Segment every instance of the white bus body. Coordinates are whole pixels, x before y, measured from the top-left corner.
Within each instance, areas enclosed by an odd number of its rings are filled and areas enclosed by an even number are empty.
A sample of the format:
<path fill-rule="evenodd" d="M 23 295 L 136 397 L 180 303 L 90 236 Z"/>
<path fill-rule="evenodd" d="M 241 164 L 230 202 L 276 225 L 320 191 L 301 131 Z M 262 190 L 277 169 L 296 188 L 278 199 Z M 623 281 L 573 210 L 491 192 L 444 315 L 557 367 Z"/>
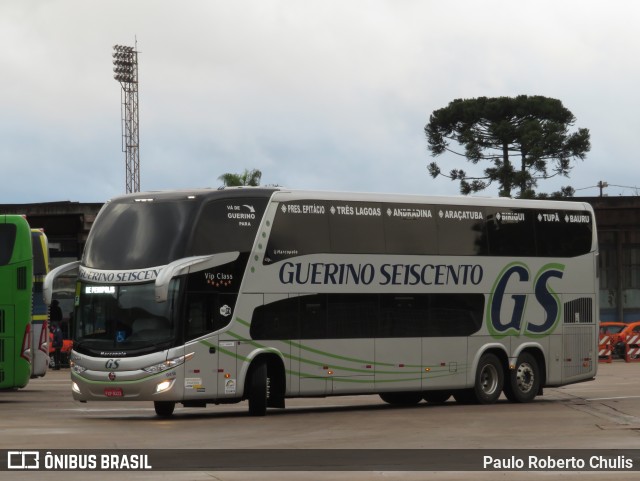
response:
<path fill-rule="evenodd" d="M 248 400 L 250 414 L 263 415 L 268 407 L 284 407 L 286 397 L 376 393 L 389 403 L 443 402 L 452 395 L 460 402 L 494 403 L 502 392 L 513 402 L 530 402 L 543 388 L 593 379 L 597 369 L 598 307 L 597 240 L 593 210 L 586 203 L 297 191 L 270 189 L 230 189 L 226 190 L 135 194 L 111 200 L 96 219 L 81 262 L 77 287 L 72 368 L 73 395 L 76 400 L 153 400 L 159 416 L 171 415 L 177 402 L 189 407 Z M 44 285 L 48 298 L 55 270 Z"/>

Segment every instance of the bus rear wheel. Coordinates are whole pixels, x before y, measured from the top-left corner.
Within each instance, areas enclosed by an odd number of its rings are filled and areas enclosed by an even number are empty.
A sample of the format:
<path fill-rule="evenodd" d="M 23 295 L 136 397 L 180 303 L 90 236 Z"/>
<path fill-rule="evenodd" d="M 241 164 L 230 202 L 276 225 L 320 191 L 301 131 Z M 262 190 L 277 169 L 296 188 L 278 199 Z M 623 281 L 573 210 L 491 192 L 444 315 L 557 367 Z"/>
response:
<path fill-rule="evenodd" d="M 264 360 L 257 360 L 251 371 L 248 382 L 248 392 L 247 397 L 249 405 L 249 414 L 252 416 L 265 416 L 267 408 L 269 396 L 269 384 L 267 364 Z"/>
<path fill-rule="evenodd" d="M 175 402 L 165 401 L 155 401 L 154 406 L 156 414 L 160 417 L 171 417 L 174 411 L 175 407 Z"/>
<path fill-rule="evenodd" d="M 386 403 L 394 405 L 409 406 L 418 404 L 422 399 L 422 393 L 418 392 L 390 392 L 386 393 L 380 393 L 380 398 Z"/>
<path fill-rule="evenodd" d="M 506 397 L 512 402 L 524 403 L 533 401 L 538 393 L 540 387 L 541 377 L 537 362 L 534 356 L 527 352 L 522 352 L 518 358 L 515 369 L 509 371 L 509 380 L 505 383 L 504 392 Z"/>

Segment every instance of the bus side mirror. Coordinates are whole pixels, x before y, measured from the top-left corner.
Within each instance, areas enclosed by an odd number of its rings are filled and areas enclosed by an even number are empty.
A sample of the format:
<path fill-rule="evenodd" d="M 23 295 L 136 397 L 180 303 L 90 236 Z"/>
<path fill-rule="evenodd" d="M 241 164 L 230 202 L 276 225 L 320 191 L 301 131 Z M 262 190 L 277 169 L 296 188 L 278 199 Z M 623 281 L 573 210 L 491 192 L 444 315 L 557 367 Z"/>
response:
<path fill-rule="evenodd" d="M 50 271 L 46 276 L 43 285 L 43 295 L 45 304 L 48 306 L 50 305 L 52 300 L 53 286 L 55 279 L 64 273 L 78 268 L 80 264 L 80 261 L 76 261 L 60 266 Z"/>

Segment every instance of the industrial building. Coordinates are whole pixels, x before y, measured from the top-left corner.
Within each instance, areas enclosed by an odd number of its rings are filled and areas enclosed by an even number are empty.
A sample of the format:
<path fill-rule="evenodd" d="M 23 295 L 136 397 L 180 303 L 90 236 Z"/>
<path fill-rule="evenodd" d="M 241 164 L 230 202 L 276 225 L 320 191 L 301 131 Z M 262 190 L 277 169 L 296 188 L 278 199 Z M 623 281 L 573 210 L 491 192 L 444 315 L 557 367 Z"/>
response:
<path fill-rule="evenodd" d="M 630 322 L 640 320 L 640 196 L 605 196 L 603 197 L 577 197 L 572 200 L 590 203 L 594 208 L 598 230 L 600 254 L 600 308 L 601 320 Z M 92 224 L 103 203 L 85 203 L 65 201 L 28 204 L 0 204 L 0 214 L 21 214 L 26 216 L 31 226 L 43 228 L 49 240 L 51 268 L 79 259 Z M 62 298 L 67 297 L 73 298 L 73 285 L 65 286 L 57 286 Z M 72 309 L 72 304 L 61 299 L 67 310 Z"/>

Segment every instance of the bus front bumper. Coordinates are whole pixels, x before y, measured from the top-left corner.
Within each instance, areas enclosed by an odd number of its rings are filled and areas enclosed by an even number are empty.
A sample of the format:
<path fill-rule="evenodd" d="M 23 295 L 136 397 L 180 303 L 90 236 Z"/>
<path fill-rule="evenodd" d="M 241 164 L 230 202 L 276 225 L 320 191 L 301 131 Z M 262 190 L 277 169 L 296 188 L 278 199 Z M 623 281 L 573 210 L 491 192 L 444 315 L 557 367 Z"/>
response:
<path fill-rule="evenodd" d="M 183 386 L 178 381 L 177 373 L 173 370 L 152 375 L 145 373 L 141 376 L 141 371 L 112 373 L 91 371 L 86 371 L 81 374 L 73 372 L 71 374 L 73 399 L 82 402 L 99 400 L 106 401 L 180 401 L 183 397 Z"/>

